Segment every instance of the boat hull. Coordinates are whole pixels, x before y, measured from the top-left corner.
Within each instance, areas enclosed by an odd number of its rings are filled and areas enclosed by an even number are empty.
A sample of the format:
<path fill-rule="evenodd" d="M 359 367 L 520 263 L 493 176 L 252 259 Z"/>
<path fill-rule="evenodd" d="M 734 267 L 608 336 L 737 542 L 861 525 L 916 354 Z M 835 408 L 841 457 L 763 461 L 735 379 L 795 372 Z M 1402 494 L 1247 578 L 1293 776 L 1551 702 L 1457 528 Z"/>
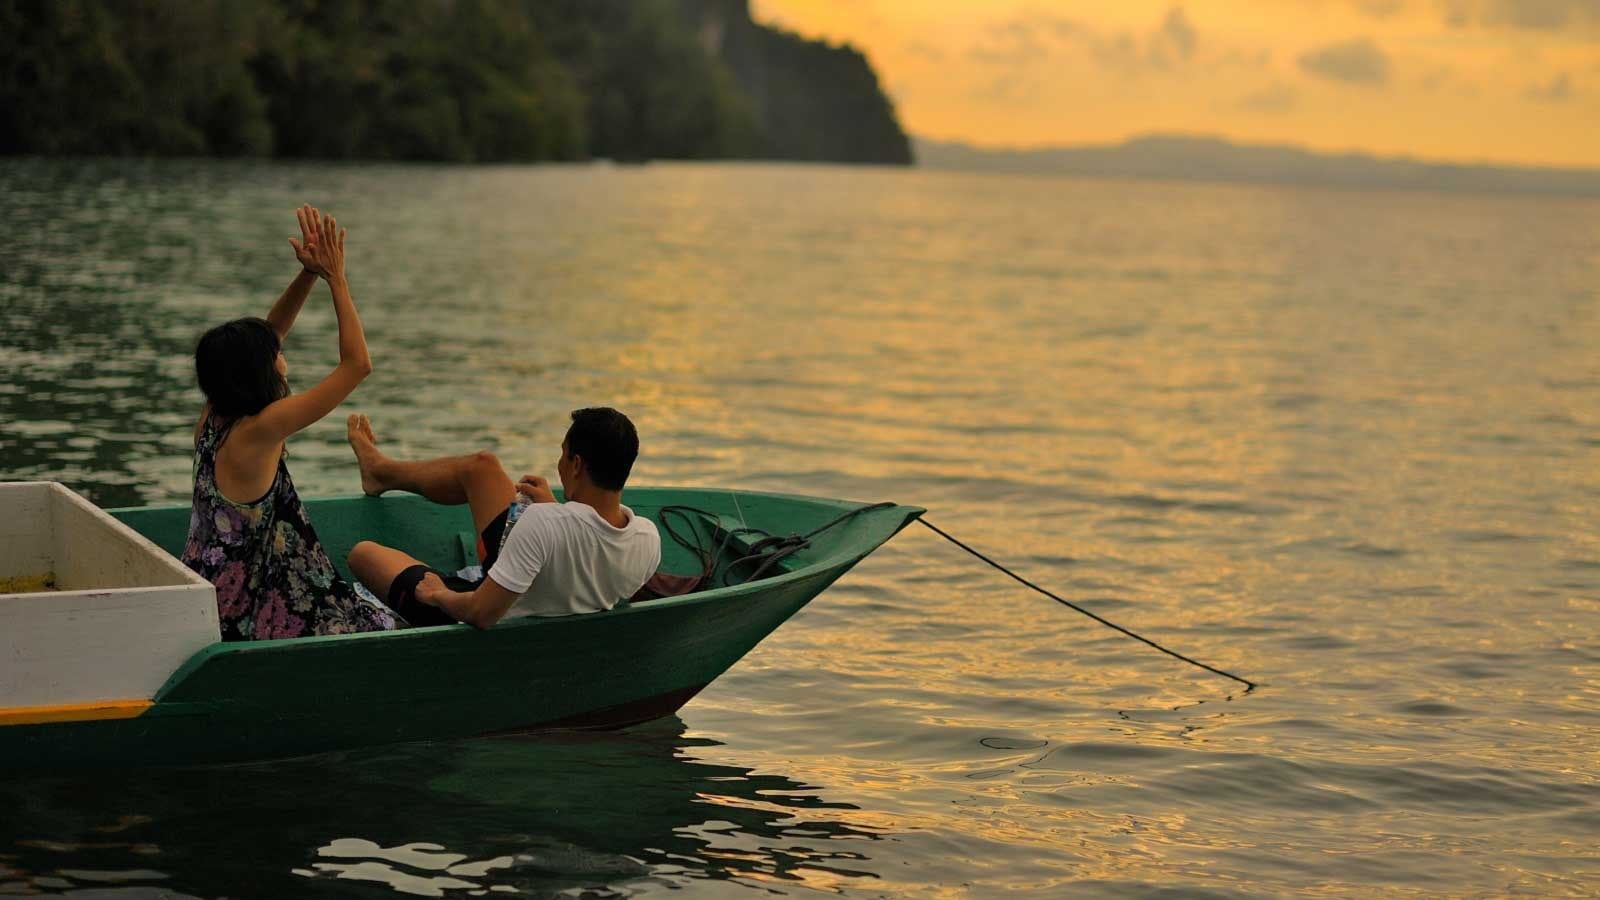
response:
<path fill-rule="evenodd" d="M 23 770 L 232 762 L 301 755 L 371 745 L 558 728 L 619 726 L 671 714 L 922 510 L 892 507 L 861 514 L 795 562 L 793 570 L 752 584 L 631 605 L 588 615 L 507 620 L 485 631 L 455 625 L 393 632 L 212 645 L 186 661 L 141 714 L 131 717 L 0 725 L 0 767 Z M 407 535 L 420 515 L 444 515 L 409 500 L 369 500 L 360 521 L 332 525 L 330 550 L 344 547 L 388 515 L 396 520 L 387 538 L 433 562 L 460 551 L 459 519 L 447 518 Z M 822 502 L 797 519 L 779 517 L 760 527 L 773 531 L 797 530 L 856 505 L 742 493 L 734 503 L 743 516 L 753 506 Z M 157 516 L 143 510 L 118 511 L 117 515 L 163 546 L 173 542 L 172 508 Z M 693 500 L 703 509 L 734 496 L 717 491 L 637 499 L 629 497 L 646 514 L 666 503 Z M 312 519 L 323 525 L 313 501 Z"/>

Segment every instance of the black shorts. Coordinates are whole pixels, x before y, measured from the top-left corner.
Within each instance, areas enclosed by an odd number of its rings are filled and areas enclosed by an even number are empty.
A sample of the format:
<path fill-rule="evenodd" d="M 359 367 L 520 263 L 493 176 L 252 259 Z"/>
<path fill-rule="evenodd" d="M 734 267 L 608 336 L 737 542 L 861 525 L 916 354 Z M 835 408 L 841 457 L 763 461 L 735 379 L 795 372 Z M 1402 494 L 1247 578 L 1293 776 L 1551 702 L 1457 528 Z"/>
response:
<path fill-rule="evenodd" d="M 452 624 L 457 622 L 441 609 L 418 600 L 414 591 L 429 571 L 439 576 L 449 590 L 460 592 L 472 592 L 482 583 L 482 579 L 475 581 L 458 577 L 422 564 L 416 564 L 405 569 L 395 577 L 388 591 L 387 605 L 413 627 Z M 509 506 L 486 526 L 479 535 L 479 554 L 485 579 L 496 560 L 508 518 Z"/>

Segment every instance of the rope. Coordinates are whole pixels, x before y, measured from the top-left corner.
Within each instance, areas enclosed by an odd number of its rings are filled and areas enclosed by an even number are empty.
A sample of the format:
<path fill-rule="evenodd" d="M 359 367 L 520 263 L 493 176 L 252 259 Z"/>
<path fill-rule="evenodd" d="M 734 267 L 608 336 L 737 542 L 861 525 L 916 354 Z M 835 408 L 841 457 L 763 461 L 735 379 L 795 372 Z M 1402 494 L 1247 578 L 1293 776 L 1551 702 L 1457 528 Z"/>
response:
<path fill-rule="evenodd" d="M 700 529 L 700 522 L 689 514 L 694 513 L 713 523 L 719 520 L 718 516 L 703 509 L 686 505 L 671 505 L 661 507 L 659 519 L 663 528 L 674 542 L 695 554 L 702 564 L 702 583 L 715 584 L 719 558 L 724 557 L 734 537 L 750 534 L 760 535 L 761 539 L 749 546 L 747 554 L 722 566 L 721 584 L 728 587 L 737 567 L 754 563 L 755 569 L 737 583 L 746 583 L 763 577 L 782 560 L 810 546 L 812 539 L 823 532 L 864 513 L 894 506 L 893 502 L 880 502 L 851 509 L 804 534 L 774 535 L 756 527 L 742 527 L 725 531 L 721 544 L 714 549 L 708 547 Z M 672 526 L 669 516 L 676 516 L 688 523 L 694 539 L 692 543 Z"/>
<path fill-rule="evenodd" d="M 939 528 L 924 518 L 918 518 L 919 522 L 939 535 L 982 561 L 1006 574 L 1020 583 L 1102 624 L 1148 645 L 1164 653 L 1190 664 L 1246 685 L 1246 695 L 1255 689 L 1255 683 L 1169 649 L 1124 627 L 1112 622 L 1033 583 Z"/>
<path fill-rule="evenodd" d="M 702 560 L 702 583 L 729 585 L 738 568 L 754 564 L 753 570 L 736 583 L 745 583 L 762 578 L 782 560 L 808 547 L 816 536 L 865 512 L 894 506 L 886 501 L 849 510 L 805 534 L 773 535 L 761 529 L 747 526 L 725 531 L 719 546 L 713 546 L 715 535 L 702 535 L 701 521 L 717 522 L 719 517 L 705 510 L 685 505 L 670 505 L 660 509 L 660 522 L 669 537 Z M 1247 694 L 1257 688 L 1255 683 L 1167 648 L 1033 583 L 934 525 L 925 518 L 918 518 L 920 523 L 973 556 L 1004 573 L 1025 586 L 1102 624 L 1179 660 L 1245 685 Z M 746 554 L 719 567 L 718 562 L 726 554 L 733 539 L 742 535 L 760 535 L 761 539 L 750 545 Z M 676 516 L 687 523 L 693 536 L 692 542 L 673 527 L 670 516 Z M 716 577 L 721 567 L 721 578 Z"/>

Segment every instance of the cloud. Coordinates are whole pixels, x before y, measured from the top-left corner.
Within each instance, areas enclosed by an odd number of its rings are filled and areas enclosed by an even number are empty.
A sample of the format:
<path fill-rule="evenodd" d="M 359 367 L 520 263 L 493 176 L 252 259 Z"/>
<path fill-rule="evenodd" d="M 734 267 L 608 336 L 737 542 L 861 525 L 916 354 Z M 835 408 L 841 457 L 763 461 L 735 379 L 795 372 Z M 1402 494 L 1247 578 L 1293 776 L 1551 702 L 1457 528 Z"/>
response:
<path fill-rule="evenodd" d="M 1270 48 L 1250 49 L 1234 49 L 1226 51 L 1216 58 L 1217 63 L 1226 66 L 1234 66 L 1249 69 L 1262 69 L 1271 68 L 1273 61 L 1273 52 Z"/>
<path fill-rule="evenodd" d="M 1281 84 L 1275 84 L 1246 95 L 1238 101 L 1237 106 L 1248 111 L 1271 114 L 1281 114 L 1292 110 L 1298 102 L 1298 95 L 1293 89 Z"/>
<path fill-rule="evenodd" d="M 1135 71 L 1145 66 L 1147 58 L 1133 34 L 1125 31 L 1113 35 L 1093 36 L 1087 42 L 1091 54 L 1103 67 L 1125 71 Z M 1164 55 L 1159 55 L 1158 68 L 1168 68 L 1169 62 Z M 1154 63 L 1157 57 L 1152 55 L 1149 60 Z"/>
<path fill-rule="evenodd" d="M 1570 100 L 1573 96 L 1573 85 L 1569 73 L 1561 72 L 1552 78 L 1548 83 L 1532 85 L 1525 90 L 1525 96 L 1531 99 L 1552 102 L 1559 102 Z"/>
<path fill-rule="evenodd" d="M 1429 69 L 1417 79 L 1416 85 L 1424 90 L 1432 92 L 1455 90 L 1459 91 L 1466 86 L 1459 72 L 1452 67 L 1445 65 L 1436 65 Z"/>
<path fill-rule="evenodd" d="M 979 62 L 997 65 L 1026 66 L 1059 54 L 1086 54 L 1098 64 L 1106 68 L 1127 72 L 1149 69 L 1169 69 L 1188 63 L 1194 56 L 1200 41 L 1198 32 L 1181 3 L 1170 7 L 1160 23 L 1147 31 L 1112 31 L 1100 29 L 1071 18 L 1033 11 L 991 24 L 984 30 L 979 42 L 967 50 L 968 57 Z"/>
<path fill-rule="evenodd" d="M 1584 25 L 1600 26 L 1600 3 L 1595 0 L 1442 0 L 1447 22 L 1456 27 L 1465 27 L 1474 24 L 1541 30 L 1555 30 Z"/>
<path fill-rule="evenodd" d="M 1388 18 L 1399 12 L 1405 5 L 1399 0 L 1356 0 L 1356 6 L 1371 17 L 1378 18 Z"/>
<path fill-rule="evenodd" d="M 1192 57 L 1197 43 L 1197 33 L 1182 6 L 1173 6 L 1169 10 L 1165 18 L 1152 39 L 1153 49 L 1169 49 L 1176 54 L 1179 59 L 1186 61 Z"/>
<path fill-rule="evenodd" d="M 1075 20 L 1036 12 L 988 25 L 980 43 L 969 49 L 968 56 L 978 62 L 1025 64 L 1034 62 L 1059 50 L 1062 44 L 1089 34 L 1089 30 Z"/>
<path fill-rule="evenodd" d="M 1415 86 L 1430 93 L 1447 93 L 1457 98 L 1467 99 L 1481 97 L 1484 93 L 1483 86 L 1472 76 L 1448 65 L 1435 65 L 1418 76 L 1414 82 Z"/>
<path fill-rule="evenodd" d="M 1008 70 L 974 87 L 970 94 L 975 99 L 983 103 L 1013 106 L 1032 109 L 1037 98 L 1046 88 L 1046 81 L 1035 74 L 1024 70 Z"/>
<path fill-rule="evenodd" d="M 1368 86 L 1380 86 L 1388 82 L 1390 65 L 1388 54 L 1370 39 L 1359 38 L 1324 46 L 1301 55 L 1297 61 L 1301 69 L 1312 75 L 1345 83 Z"/>
<path fill-rule="evenodd" d="M 914 40 L 905 44 L 905 52 L 931 62 L 943 62 L 947 55 L 944 49 L 928 41 Z"/>

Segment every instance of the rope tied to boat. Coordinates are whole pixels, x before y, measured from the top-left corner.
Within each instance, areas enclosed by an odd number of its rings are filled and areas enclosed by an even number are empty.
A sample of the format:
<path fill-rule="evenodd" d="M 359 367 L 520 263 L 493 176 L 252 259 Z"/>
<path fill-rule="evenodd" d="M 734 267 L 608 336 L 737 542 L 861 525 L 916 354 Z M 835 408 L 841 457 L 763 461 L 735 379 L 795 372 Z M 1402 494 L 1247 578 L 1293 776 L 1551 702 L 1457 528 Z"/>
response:
<path fill-rule="evenodd" d="M 1025 586 L 1106 626 L 1146 644 L 1168 655 L 1190 664 L 1245 685 L 1247 694 L 1255 689 L 1256 683 L 1205 663 L 1196 660 L 1168 648 L 1133 631 L 1115 623 L 1028 580 L 934 525 L 925 518 L 918 518 L 920 523 L 963 550 L 1014 579 Z"/>
<path fill-rule="evenodd" d="M 765 576 L 784 559 L 808 547 L 816 536 L 863 513 L 895 506 L 892 502 L 881 502 L 851 509 L 804 534 L 774 535 L 760 529 L 747 526 L 724 530 L 720 545 L 713 549 L 703 540 L 698 522 L 691 514 L 696 514 L 713 523 L 721 520 L 717 515 L 696 507 L 677 505 L 661 507 L 660 518 L 661 526 L 676 543 L 694 553 L 702 563 L 701 585 L 718 585 L 718 562 L 735 538 L 746 535 L 760 535 L 761 539 L 748 546 L 742 555 L 721 567 L 720 586 L 748 583 Z M 1108 627 L 1181 661 L 1245 685 L 1247 695 L 1257 687 L 1256 683 L 1177 652 L 1105 618 L 1034 583 L 946 532 L 923 517 L 917 517 L 920 523 L 956 546 L 1027 587 Z M 673 515 L 687 522 L 694 536 L 692 543 L 672 526 Z M 729 580 L 742 565 L 751 567 L 750 572 L 735 582 Z"/>

